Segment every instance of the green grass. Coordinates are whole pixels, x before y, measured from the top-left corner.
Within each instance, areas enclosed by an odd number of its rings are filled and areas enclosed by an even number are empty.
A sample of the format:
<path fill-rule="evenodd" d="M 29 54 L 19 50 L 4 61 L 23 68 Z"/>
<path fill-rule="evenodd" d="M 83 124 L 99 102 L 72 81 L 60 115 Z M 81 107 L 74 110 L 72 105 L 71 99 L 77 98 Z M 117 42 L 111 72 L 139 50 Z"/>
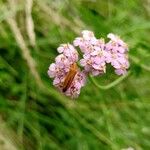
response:
<path fill-rule="evenodd" d="M 56 1 L 48 0 L 34 0 L 32 10 L 32 19 L 34 23 L 34 32 L 29 32 L 33 35 L 29 35 L 27 31 L 29 27 L 26 24 L 26 13 L 25 8 L 27 3 L 23 0 L 14 5 L 3 0 L 0 0 L 0 94 L 0 121 L 3 126 L 2 131 L 0 129 L 0 149 L 5 150 L 4 146 L 10 146 L 9 150 L 13 149 L 11 145 L 12 143 L 17 150 L 63 150 L 119 150 L 125 148 L 132 147 L 136 150 L 150 150 L 150 61 L 150 8 L 147 6 L 150 5 L 148 0 L 81 0 L 60 0 Z M 117 85 L 111 89 L 105 90 L 96 87 L 89 78 L 86 85 L 82 90 L 78 100 L 72 100 L 61 95 L 52 85 L 52 80 L 48 78 L 47 72 L 49 64 L 53 62 L 57 54 L 56 50 L 60 43 L 72 42 L 75 37 L 78 36 L 83 29 L 93 30 L 98 39 L 101 36 L 105 37 L 108 33 L 112 32 L 121 36 L 128 44 L 130 49 L 129 53 L 131 66 L 130 69 L 131 74 Z M 98 85 L 106 85 L 118 78 L 110 68 L 107 75 L 102 76 L 95 79 Z M 36 38 L 36 43 L 32 42 L 34 34 Z M 18 37 L 18 29 L 21 33 L 22 38 Z M 18 28 L 16 29 L 14 29 L 16 24 Z M 26 54 L 27 50 L 30 53 Z M 16 16 L 12 19 L 15 14 Z"/>

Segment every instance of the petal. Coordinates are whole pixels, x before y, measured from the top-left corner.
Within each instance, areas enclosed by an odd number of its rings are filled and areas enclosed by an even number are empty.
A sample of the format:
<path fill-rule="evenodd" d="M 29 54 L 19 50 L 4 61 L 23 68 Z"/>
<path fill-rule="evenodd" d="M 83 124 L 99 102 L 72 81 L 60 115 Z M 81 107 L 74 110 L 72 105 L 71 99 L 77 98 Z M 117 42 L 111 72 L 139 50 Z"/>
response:
<path fill-rule="evenodd" d="M 93 77 L 94 76 L 96 76 L 100 74 L 100 71 L 94 70 L 92 72 Z"/>
<path fill-rule="evenodd" d="M 56 63 L 62 62 L 63 59 L 65 59 L 65 56 L 62 54 L 58 55 L 55 59 Z"/>
<path fill-rule="evenodd" d="M 57 48 L 57 50 L 59 53 L 63 53 L 64 49 L 65 48 L 61 46 Z"/>
<path fill-rule="evenodd" d="M 117 60 L 113 60 L 111 63 L 112 66 L 117 69 L 121 68 L 121 67 L 118 61 Z"/>
<path fill-rule="evenodd" d="M 97 56 L 97 57 L 94 58 L 94 63 L 99 64 L 105 61 L 104 57 L 102 58 Z"/>
<path fill-rule="evenodd" d="M 80 89 L 82 86 L 80 82 L 79 81 L 75 83 L 75 87 L 78 89 Z"/>
<path fill-rule="evenodd" d="M 56 67 L 56 65 L 57 64 L 53 63 L 49 66 L 49 70 L 51 71 L 55 71 Z"/>
<path fill-rule="evenodd" d="M 56 85 L 60 83 L 61 82 L 59 78 L 55 78 L 53 81 L 53 85 Z"/>
<path fill-rule="evenodd" d="M 121 53 L 125 53 L 126 49 L 124 47 L 120 46 L 119 48 L 118 46 L 118 51 Z"/>
<path fill-rule="evenodd" d="M 81 59 L 80 62 L 81 66 L 83 66 L 87 65 L 86 60 L 85 59 Z"/>
<path fill-rule="evenodd" d="M 49 77 L 51 78 L 55 77 L 55 72 L 53 72 L 49 70 L 48 69 L 48 73 L 47 71 Z"/>
<path fill-rule="evenodd" d="M 91 70 L 91 66 L 89 65 L 87 65 L 84 67 L 85 71 L 90 72 Z"/>
<path fill-rule="evenodd" d="M 124 69 L 116 69 L 115 72 L 117 75 L 123 75 L 127 73 L 128 72 Z"/>
<path fill-rule="evenodd" d="M 89 54 L 92 56 L 94 56 L 98 55 L 99 51 L 97 50 L 95 50 Z"/>
<path fill-rule="evenodd" d="M 93 36 L 94 38 L 94 33 L 92 31 L 84 30 L 82 32 L 83 39 L 88 40 L 92 38 Z"/>
<path fill-rule="evenodd" d="M 93 36 L 90 40 L 90 42 L 92 45 L 96 45 L 97 43 L 97 39 L 94 37 Z"/>
<path fill-rule="evenodd" d="M 114 41 L 116 41 L 116 35 L 112 34 L 114 33 L 109 33 L 107 36 L 108 38 Z"/>

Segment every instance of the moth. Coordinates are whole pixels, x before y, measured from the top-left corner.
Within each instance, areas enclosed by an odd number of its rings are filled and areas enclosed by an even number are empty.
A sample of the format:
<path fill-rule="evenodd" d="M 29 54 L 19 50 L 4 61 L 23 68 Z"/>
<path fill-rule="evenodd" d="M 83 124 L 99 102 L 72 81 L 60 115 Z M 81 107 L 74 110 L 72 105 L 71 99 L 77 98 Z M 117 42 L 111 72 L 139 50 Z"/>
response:
<path fill-rule="evenodd" d="M 76 74 L 77 74 L 78 68 L 76 63 L 73 63 L 70 67 L 69 72 L 67 74 L 63 83 L 62 90 L 64 92 L 66 92 L 70 87 Z"/>

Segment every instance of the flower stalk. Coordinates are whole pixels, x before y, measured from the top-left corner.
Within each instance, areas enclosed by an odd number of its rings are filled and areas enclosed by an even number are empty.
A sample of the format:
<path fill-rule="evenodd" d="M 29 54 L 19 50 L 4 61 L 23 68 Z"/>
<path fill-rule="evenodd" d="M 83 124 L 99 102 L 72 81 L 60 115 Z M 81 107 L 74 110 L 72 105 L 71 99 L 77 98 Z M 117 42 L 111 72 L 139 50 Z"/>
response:
<path fill-rule="evenodd" d="M 124 75 L 122 76 L 110 83 L 106 85 L 101 85 L 98 83 L 97 82 L 94 78 L 94 77 L 90 75 L 89 77 L 91 82 L 98 88 L 102 90 L 106 90 L 110 89 L 114 87 L 120 83 L 128 77 L 131 73 L 131 71 L 129 71 Z"/>

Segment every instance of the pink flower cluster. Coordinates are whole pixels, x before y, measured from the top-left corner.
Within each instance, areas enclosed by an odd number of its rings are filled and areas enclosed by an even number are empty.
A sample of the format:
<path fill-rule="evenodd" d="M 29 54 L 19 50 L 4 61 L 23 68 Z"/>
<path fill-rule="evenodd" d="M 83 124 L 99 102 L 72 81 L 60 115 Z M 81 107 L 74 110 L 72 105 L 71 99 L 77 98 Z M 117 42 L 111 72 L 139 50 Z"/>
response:
<path fill-rule="evenodd" d="M 127 44 L 118 37 L 118 36 L 111 33 L 106 36 L 110 39 L 106 44 L 103 38 L 99 39 L 97 39 L 92 31 L 84 30 L 81 37 L 77 37 L 73 42 L 73 45 L 69 44 L 63 44 L 57 49 L 60 54 L 55 58 L 55 63 L 52 63 L 49 68 L 48 73 L 49 77 L 54 78 L 53 83 L 54 86 L 56 87 L 66 95 L 74 98 L 79 96 L 78 95 L 80 94 L 80 90 L 85 84 L 87 75 L 90 73 L 94 76 L 101 75 L 106 72 L 106 66 L 107 64 L 111 64 L 114 68 L 115 69 L 115 73 L 119 75 L 123 75 L 128 71 L 126 71 L 129 67 L 129 63 L 127 54 L 128 50 L 128 48 Z M 77 69 L 72 71 L 71 68 L 73 64 L 77 65 L 78 61 L 83 68 L 81 72 L 78 66 Z M 83 58 L 79 59 L 78 53 L 74 46 L 79 48 L 83 55 Z M 66 89 L 67 90 L 63 91 L 64 83 L 66 83 L 66 80 L 67 81 L 69 85 Z M 70 79 L 67 77 L 72 76 Z"/>
<path fill-rule="evenodd" d="M 86 72 L 91 73 L 95 76 L 99 75 L 103 73 L 105 73 L 106 69 L 106 60 L 105 55 L 106 57 L 105 44 L 104 39 L 96 39 L 96 38 L 93 33 L 94 32 L 88 31 L 83 31 L 82 33 L 82 37 L 79 37 L 75 39 L 73 43 L 74 43 L 75 46 L 79 46 L 79 47 L 83 53 L 83 59 L 80 60 L 81 67 L 82 66 L 83 66 Z"/>
<path fill-rule="evenodd" d="M 50 78 L 54 78 L 53 83 L 53 85 L 59 89 L 61 91 L 63 91 L 63 84 L 66 78 L 66 76 L 70 69 L 70 66 L 77 62 L 78 60 L 78 53 L 74 47 L 70 44 L 63 44 L 57 49 L 60 54 L 55 58 L 55 63 L 52 63 L 49 67 L 48 74 Z M 76 74 L 72 82 L 69 87 L 64 93 L 65 95 L 70 96 L 73 98 L 75 98 L 79 95 L 81 87 L 84 86 L 86 77 L 86 75 L 78 69 Z"/>
<path fill-rule="evenodd" d="M 83 31 L 82 33 L 82 37 L 77 37 L 74 41 L 74 46 L 79 46 L 79 47 L 83 53 L 83 59 L 80 60 L 80 64 L 84 67 L 85 71 L 92 73 L 92 75 L 96 76 L 102 74 L 106 72 L 106 64 L 109 63 L 115 68 L 115 70 L 116 74 L 121 75 L 125 74 L 127 69 L 129 68 L 129 64 L 127 54 L 128 49 L 127 44 L 122 41 L 118 36 L 111 33 L 106 37 L 110 38 L 110 41 L 107 43 L 105 43 L 104 39 L 96 39 L 96 38 L 93 33 L 94 32 L 88 31 Z"/>
<path fill-rule="evenodd" d="M 128 48 L 128 47 L 126 43 L 121 40 L 118 36 L 111 33 L 106 36 L 111 40 L 107 43 L 106 44 L 106 52 L 107 50 L 106 62 L 111 64 L 115 69 L 115 73 L 119 75 L 122 75 L 126 73 L 128 71 L 126 71 L 129 67 L 128 54 L 127 56 Z"/>

